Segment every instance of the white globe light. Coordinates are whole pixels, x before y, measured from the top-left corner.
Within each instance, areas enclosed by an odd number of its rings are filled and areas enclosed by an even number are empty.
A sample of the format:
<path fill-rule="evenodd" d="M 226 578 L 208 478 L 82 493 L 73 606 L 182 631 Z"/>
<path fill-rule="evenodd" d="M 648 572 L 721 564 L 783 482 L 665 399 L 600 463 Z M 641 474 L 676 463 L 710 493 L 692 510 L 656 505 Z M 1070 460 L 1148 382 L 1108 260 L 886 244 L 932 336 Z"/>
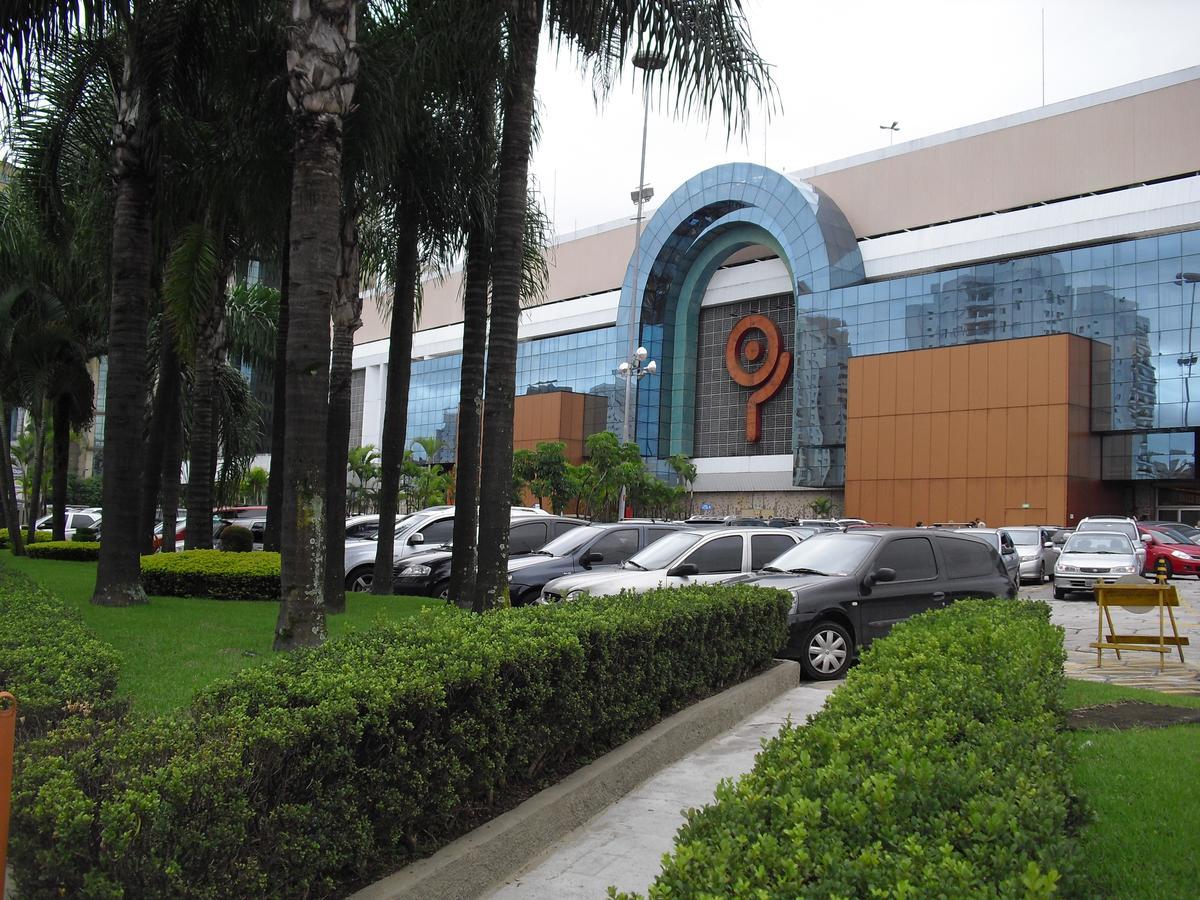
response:
<path fill-rule="evenodd" d="M 648 357 L 648 351 L 643 347 L 638 347 L 636 351 L 636 357 L 638 361 L 643 361 Z"/>
<path fill-rule="evenodd" d="M 628 374 L 630 367 L 629 362 L 622 362 L 618 367 L 618 372 L 623 376 Z"/>
<path fill-rule="evenodd" d="M 651 375 L 655 374 L 657 369 L 657 365 L 656 361 L 651 360 L 645 367 L 645 372 Z"/>

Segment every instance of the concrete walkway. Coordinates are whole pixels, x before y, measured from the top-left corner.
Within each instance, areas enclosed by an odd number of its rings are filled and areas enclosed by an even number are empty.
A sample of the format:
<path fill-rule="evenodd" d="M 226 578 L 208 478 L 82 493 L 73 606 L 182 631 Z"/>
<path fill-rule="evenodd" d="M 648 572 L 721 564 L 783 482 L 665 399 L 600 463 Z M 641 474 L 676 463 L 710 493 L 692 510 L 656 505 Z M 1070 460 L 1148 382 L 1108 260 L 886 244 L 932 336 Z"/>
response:
<path fill-rule="evenodd" d="M 720 779 L 736 777 L 750 770 L 763 739 L 774 736 L 789 716 L 795 722 L 804 722 L 809 715 L 819 711 L 838 682 L 818 684 L 802 683 L 678 762 L 666 768 L 583 825 L 562 837 L 540 857 L 488 896 L 510 900 L 534 898 L 602 898 L 609 884 L 626 891 L 644 891 L 660 872 L 662 855 L 671 849 L 677 828 L 684 822 L 683 810 L 708 804 Z"/>

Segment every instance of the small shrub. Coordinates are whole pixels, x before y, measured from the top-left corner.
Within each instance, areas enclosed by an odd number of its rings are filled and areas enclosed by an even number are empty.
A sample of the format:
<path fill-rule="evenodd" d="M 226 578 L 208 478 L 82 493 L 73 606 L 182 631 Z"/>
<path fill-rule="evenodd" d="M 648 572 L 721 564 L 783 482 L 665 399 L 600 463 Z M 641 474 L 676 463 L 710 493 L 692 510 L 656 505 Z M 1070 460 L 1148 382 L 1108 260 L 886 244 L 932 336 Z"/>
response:
<path fill-rule="evenodd" d="M 247 527 L 231 524 L 221 530 L 219 541 L 219 550 L 226 552 L 251 552 L 253 548 L 253 535 Z"/>
<path fill-rule="evenodd" d="M 389 625 L 277 657 L 198 694 L 187 717 L 124 721 L 113 726 L 76 720 L 30 748 L 15 791 L 11 860 L 24 896 L 341 897 L 366 880 L 427 854 L 543 784 L 590 760 L 683 706 L 754 673 L 785 639 L 789 594 L 741 586 L 686 588 L 474 615 L 446 606 L 430 608 L 403 625 Z"/>
<path fill-rule="evenodd" d="M 1061 630 L 1050 625 L 1048 606 L 1018 601 L 962 601 L 949 608 L 915 617 L 874 645 L 809 725 L 789 725 L 764 746 L 752 771 L 736 782 L 722 782 L 712 806 L 689 812 L 660 875 L 648 891 L 650 898 L 706 896 L 801 897 L 941 896 L 1044 897 L 1063 888 L 1059 878 L 1078 875 L 1072 826 L 1080 814 L 1072 793 L 1070 743 L 1062 731 L 1063 651 Z"/>
<path fill-rule="evenodd" d="M 98 534 L 96 529 L 91 527 L 81 527 L 74 530 L 73 536 L 73 540 L 81 542 L 94 542 L 98 540 Z"/>
<path fill-rule="evenodd" d="M 34 543 L 47 542 L 53 539 L 52 532 L 38 530 L 34 534 Z M 0 528 L 0 549 L 9 549 L 9 534 L 7 528 Z M 26 537 L 27 533 L 25 529 L 22 529 L 22 540 Z"/>
<path fill-rule="evenodd" d="M 52 541 L 35 544 L 27 548 L 27 552 L 30 558 L 72 561 L 96 561 L 99 557 L 100 544 L 96 542 L 83 542 L 76 540 L 69 541 Z"/>
<path fill-rule="evenodd" d="M 0 680 L 0 689 L 12 692 L 18 701 L 18 729 L 22 738 L 39 735 L 74 713 L 111 717 L 121 706 L 115 699 L 120 659 L 115 650 L 95 637 L 85 626 L 78 614 L 26 576 L 0 567 Z"/>
<path fill-rule="evenodd" d="M 143 587 L 148 594 L 164 596 L 193 596 L 229 600 L 278 600 L 280 595 L 280 555 L 276 552 L 231 553 L 220 550 L 192 550 L 141 557 Z"/>

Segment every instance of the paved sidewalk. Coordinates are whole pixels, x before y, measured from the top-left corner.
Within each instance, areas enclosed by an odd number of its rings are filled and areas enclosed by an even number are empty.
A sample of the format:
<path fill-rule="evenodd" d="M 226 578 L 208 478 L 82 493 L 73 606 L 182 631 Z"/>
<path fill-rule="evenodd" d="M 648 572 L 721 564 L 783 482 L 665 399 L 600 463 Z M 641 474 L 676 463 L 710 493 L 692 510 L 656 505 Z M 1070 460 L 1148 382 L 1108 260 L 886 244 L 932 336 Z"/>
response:
<path fill-rule="evenodd" d="M 563 836 L 540 857 L 488 896 L 509 900 L 533 898 L 601 898 L 610 884 L 621 890 L 644 891 L 660 872 L 662 855 L 671 849 L 677 828 L 684 822 L 683 810 L 711 802 L 718 781 L 748 772 L 764 738 L 774 736 L 788 717 L 799 723 L 820 709 L 838 682 L 819 684 L 803 683 L 754 713 L 729 732 L 711 740 L 686 757 L 658 773 L 579 828 Z"/>
<path fill-rule="evenodd" d="M 1095 649 L 1087 645 L 1097 639 L 1097 608 L 1090 594 L 1076 594 L 1065 600 L 1053 600 L 1051 585 L 1023 586 L 1021 596 L 1047 601 L 1051 608 L 1053 622 L 1065 629 L 1064 641 L 1067 651 L 1066 674 L 1070 677 L 1179 694 L 1200 695 L 1200 579 L 1178 578 L 1172 582 L 1177 588 L 1181 605 L 1174 610 L 1180 633 L 1190 638 L 1190 646 L 1184 648 L 1184 663 L 1180 663 L 1176 651 L 1166 658 L 1163 673 L 1159 673 L 1158 653 L 1124 652 L 1120 661 L 1112 651 L 1105 651 L 1102 666 L 1097 668 Z M 1119 609 L 1112 614 L 1119 629 L 1125 633 L 1158 635 L 1157 612 L 1137 613 Z"/>

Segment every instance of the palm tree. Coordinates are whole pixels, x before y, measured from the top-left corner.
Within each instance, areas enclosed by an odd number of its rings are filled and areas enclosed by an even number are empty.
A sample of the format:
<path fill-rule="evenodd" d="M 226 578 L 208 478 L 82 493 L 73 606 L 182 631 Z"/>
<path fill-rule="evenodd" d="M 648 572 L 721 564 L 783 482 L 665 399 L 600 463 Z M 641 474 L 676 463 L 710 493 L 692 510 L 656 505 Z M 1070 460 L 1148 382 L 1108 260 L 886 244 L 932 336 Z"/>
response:
<path fill-rule="evenodd" d="M 288 100 L 294 115 L 294 135 L 292 201 L 293 226 L 289 236 L 289 313 L 286 371 L 286 466 L 281 534 L 281 601 L 273 646 L 278 650 L 321 644 L 326 636 L 324 597 L 326 522 L 325 444 L 327 425 L 329 374 L 329 319 L 337 272 L 342 184 L 342 126 L 352 106 L 358 63 L 356 44 L 357 0 L 344 0 L 338 3 L 293 5 L 288 40 Z"/>
<path fill-rule="evenodd" d="M 684 454 L 680 453 L 669 457 L 668 464 L 678 477 L 680 484 L 687 493 L 687 514 L 690 518 L 692 514 L 694 496 L 694 482 L 698 474 L 695 464 Z"/>
<path fill-rule="evenodd" d="M 537 50 L 545 9 L 551 10 L 550 35 L 592 61 L 605 82 L 621 67 L 631 46 L 662 58 L 665 67 L 646 75 L 672 87 L 675 103 L 684 113 L 694 106 L 705 110 L 718 105 L 730 128 L 745 126 L 744 113 L 750 91 L 769 98 L 772 85 L 765 64 L 754 51 L 742 17 L 740 0 L 694 0 L 673 5 L 651 2 L 619 3 L 603 0 L 587 3 L 547 4 L 542 0 L 516 0 L 509 25 L 510 59 L 505 95 L 503 133 L 497 175 L 496 225 L 493 246 L 491 328 L 488 345 L 482 459 L 487 471 L 511 471 L 522 231 L 521 210 L 527 188 Z M 472 607 L 478 611 L 498 606 L 506 595 L 509 515 L 504 502 L 505 480 L 497 477 L 484 482 L 480 494 L 479 563 Z"/>
<path fill-rule="evenodd" d="M 264 500 L 269 478 L 267 470 L 256 466 L 249 469 L 243 477 L 241 485 L 243 500 L 250 505 L 261 505 Z"/>
<path fill-rule="evenodd" d="M 356 501 L 355 507 L 360 515 L 364 512 L 371 493 L 368 484 L 378 478 L 380 473 L 378 462 L 380 457 L 373 444 L 352 448 L 348 454 L 347 471 L 357 479 L 358 483 L 354 488 L 354 494 Z"/>

